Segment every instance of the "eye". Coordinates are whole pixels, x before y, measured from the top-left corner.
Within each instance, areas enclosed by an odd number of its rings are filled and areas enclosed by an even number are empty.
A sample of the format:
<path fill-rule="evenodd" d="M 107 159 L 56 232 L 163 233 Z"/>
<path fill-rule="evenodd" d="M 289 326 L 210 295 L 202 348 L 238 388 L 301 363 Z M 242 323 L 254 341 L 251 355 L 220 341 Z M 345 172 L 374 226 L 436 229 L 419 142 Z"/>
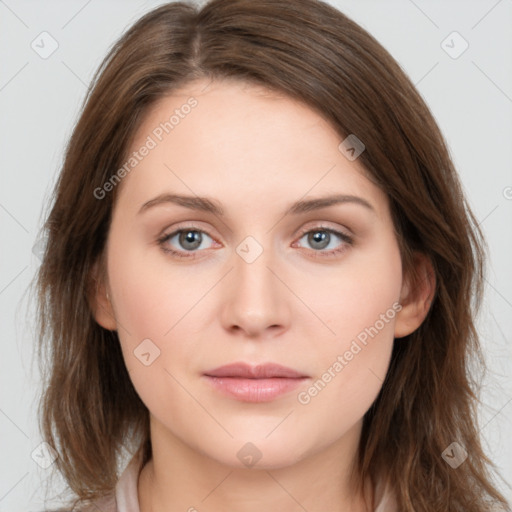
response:
<path fill-rule="evenodd" d="M 210 244 L 207 240 L 214 241 L 206 232 L 193 226 L 186 226 L 163 236 L 158 239 L 158 243 L 164 252 L 172 254 L 174 256 L 182 258 L 194 258 L 200 249 L 207 249 Z M 340 253 L 346 250 L 348 246 L 353 245 L 353 238 L 345 233 L 326 227 L 320 226 L 301 233 L 299 240 L 306 239 L 306 243 L 310 246 L 315 257 L 326 257 Z"/>
<path fill-rule="evenodd" d="M 179 229 L 158 239 L 158 242 L 164 252 L 171 253 L 179 257 L 194 257 L 194 253 L 199 249 L 204 249 L 208 247 L 207 239 L 214 240 L 205 232 L 191 226 L 190 227 Z M 172 248 L 171 244 L 173 240 L 177 247 L 177 250 Z M 192 254 L 186 254 L 187 252 Z"/>
<path fill-rule="evenodd" d="M 315 256 L 328 256 L 340 253 L 347 249 L 347 246 L 353 245 L 353 238 L 346 234 L 332 229 L 319 226 L 319 227 L 303 232 L 299 241 L 306 238 L 306 243 L 316 252 Z M 336 239 L 341 240 L 341 243 L 336 243 Z"/>

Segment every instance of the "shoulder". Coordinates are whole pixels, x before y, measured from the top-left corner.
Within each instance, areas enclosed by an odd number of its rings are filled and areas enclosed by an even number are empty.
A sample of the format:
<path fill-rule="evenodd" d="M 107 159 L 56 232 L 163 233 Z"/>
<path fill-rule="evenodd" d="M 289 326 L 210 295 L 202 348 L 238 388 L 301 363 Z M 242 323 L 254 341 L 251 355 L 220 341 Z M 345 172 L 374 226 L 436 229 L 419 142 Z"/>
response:
<path fill-rule="evenodd" d="M 118 509 L 115 497 L 115 493 L 112 492 L 100 498 L 90 501 L 78 503 L 74 507 L 70 508 L 69 507 L 56 509 L 47 509 L 42 512 L 99 512 L 97 511 L 106 512 L 119 512 Z"/>
<path fill-rule="evenodd" d="M 115 494 L 116 493 L 112 492 L 104 496 L 81 506 L 76 509 L 76 512 L 118 512 L 117 502 L 116 501 Z"/>
<path fill-rule="evenodd" d="M 389 480 L 380 479 L 377 483 L 375 487 L 375 495 L 374 512 L 397 512 L 398 510 L 396 498 L 392 489 L 391 484 Z"/>
<path fill-rule="evenodd" d="M 94 500 L 82 501 L 68 507 L 59 509 L 46 510 L 43 512 L 119 512 L 138 511 L 137 483 L 139 474 L 142 468 L 142 462 L 141 453 L 137 452 L 130 460 L 117 482 L 116 487 L 106 494 Z"/>

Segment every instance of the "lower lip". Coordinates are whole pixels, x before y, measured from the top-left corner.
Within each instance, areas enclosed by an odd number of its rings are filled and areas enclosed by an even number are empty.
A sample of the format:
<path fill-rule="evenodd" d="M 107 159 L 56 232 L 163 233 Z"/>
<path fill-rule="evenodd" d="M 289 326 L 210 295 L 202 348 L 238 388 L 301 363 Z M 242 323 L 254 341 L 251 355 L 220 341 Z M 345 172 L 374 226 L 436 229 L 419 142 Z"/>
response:
<path fill-rule="evenodd" d="M 224 394 L 241 401 L 257 403 L 271 401 L 278 397 L 295 389 L 304 382 L 308 378 L 268 378 L 256 379 L 233 377 L 221 377 L 205 376 L 208 382 L 216 389 Z"/>

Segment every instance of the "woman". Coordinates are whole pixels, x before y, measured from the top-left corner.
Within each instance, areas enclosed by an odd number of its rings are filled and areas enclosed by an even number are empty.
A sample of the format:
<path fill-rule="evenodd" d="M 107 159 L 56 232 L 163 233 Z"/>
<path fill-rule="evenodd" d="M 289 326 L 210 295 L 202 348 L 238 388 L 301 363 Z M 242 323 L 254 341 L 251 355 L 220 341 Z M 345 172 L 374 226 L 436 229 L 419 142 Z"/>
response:
<path fill-rule="evenodd" d="M 39 275 L 40 319 L 47 378 L 40 409 L 42 434 L 58 455 L 55 463 L 82 508 L 130 512 L 186 510 L 480 511 L 507 504 L 492 482 L 477 432 L 468 368 L 479 349 L 474 317 L 482 291 L 483 241 L 473 215 L 467 205 L 441 133 L 422 99 L 392 57 L 363 29 L 330 6 L 314 0 L 286 1 L 213 0 L 200 9 L 183 3 L 166 4 L 143 16 L 115 45 L 100 68 L 71 139 L 47 224 L 48 244 Z M 124 448 L 132 458 L 119 479 L 118 466 Z"/>

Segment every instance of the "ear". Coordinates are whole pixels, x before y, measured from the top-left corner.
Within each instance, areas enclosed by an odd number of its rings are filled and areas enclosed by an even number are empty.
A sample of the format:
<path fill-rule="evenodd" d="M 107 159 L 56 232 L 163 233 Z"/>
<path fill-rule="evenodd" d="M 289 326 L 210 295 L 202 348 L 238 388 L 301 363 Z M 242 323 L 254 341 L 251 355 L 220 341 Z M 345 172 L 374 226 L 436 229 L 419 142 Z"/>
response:
<path fill-rule="evenodd" d="M 427 315 L 434 296 L 436 285 L 436 280 L 435 273 L 430 258 L 426 255 L 419 252 L 415 252 L 413 258 L 413 264 L 414 268 L 404 277 L 400 298 L 401 309 L 396 316 L 395 327 L 395 338 L 400 338 L 408 335 L 413 332 L 420 326 Z"/>
<path fill-rule="evenodd" d="M 117 329 L 117 324 L 114 316 L 114 312 L 111 301 L 111 297 L 109 297 L 106 274 L 103 270 L 103 261 L 97 260 L 93 266 L 90 278 L 89 297 L 88 297 L 91 310 L 97 323 L 105 329 L 113 331 Z"/>

